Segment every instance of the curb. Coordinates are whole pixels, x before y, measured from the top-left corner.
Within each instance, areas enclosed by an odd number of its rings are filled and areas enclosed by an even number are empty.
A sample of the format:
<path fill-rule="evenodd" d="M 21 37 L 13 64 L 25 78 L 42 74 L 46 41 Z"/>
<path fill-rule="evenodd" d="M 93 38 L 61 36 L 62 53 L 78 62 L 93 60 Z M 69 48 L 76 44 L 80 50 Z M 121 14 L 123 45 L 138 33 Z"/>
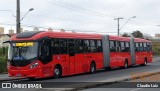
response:
<path fill-rule="evenodd" d="M 7 74 L 7 72 L 1 72 L 0 75 L 3 74 Z"/>
<path fill-rule="evenodd" d="M 8 79 L 0 79 L 0 81 L 11 81 L 15 80 L 26 79 L 24 78 L 10 78 Z"/>

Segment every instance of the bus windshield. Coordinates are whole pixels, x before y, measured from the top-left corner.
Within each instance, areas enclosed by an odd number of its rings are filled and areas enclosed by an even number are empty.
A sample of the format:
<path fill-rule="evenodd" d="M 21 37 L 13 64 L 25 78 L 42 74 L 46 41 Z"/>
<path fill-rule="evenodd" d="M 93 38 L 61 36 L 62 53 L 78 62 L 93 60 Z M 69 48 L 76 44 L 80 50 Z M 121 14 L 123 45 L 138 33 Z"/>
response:
<path fill-rule="evenodd" d="M 9 49 L 8 52 L 8 59 L 11 60 L 29 60 L 37 57 L 38 51 L 38 42 L 25 42 L 21 43 L 10 43 Z"/>

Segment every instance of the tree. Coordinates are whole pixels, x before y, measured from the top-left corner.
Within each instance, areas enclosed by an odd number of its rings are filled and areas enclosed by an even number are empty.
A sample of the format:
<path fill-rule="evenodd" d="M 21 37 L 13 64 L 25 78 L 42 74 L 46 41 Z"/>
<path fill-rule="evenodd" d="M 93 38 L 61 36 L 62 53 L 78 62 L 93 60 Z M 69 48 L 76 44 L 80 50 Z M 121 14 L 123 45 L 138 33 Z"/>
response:
<path fill-rule="evenodd" d="M 143 38 L 143 33 L 142 33 L 138 30 L 134 31 L 132 32 L 134 33 L 131 33 L 133 37 L 138 38 Z"/>
<path fill-rule="evenodd" d="M 124 33 L 120 36 L 125 37 L 131 37 L 131 35 L 127 33 Z"/>
<path fill-rule="evenodd" d="M 53 29 L 52 28 L 48 28 L 48 31 L 53 31 Z"/>
<path fill-rule="evenodd" d="M 152 36 L 150 34 L 146 33 L 144 33 L 143 36 L 143 38 L 148 40 L 152 39 Z"/>
<path fill-rule="evenodd" d="M 39 31 L 39 28 L 38 27 L 34 27 L 33 30 L 34 31 Z"/>

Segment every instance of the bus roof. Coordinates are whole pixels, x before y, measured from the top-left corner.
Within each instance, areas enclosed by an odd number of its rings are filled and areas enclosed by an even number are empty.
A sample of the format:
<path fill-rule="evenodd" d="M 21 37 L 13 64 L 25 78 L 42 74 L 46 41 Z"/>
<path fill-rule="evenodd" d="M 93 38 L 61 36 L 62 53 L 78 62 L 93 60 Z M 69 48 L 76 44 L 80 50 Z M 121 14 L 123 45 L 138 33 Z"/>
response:
<path fill-rule="evenodd" d="M 109 40 L 113 40 L 117 41 L 115 40 L 121 41 L 125 41 L 129 42 L 130 41 L 130 37 L 125 37 L 115 36 L 109 35 Z"/>
<path fill-rule="evenodd" d="M 12 35 L 11 40 L 15 41 L 28 40 L 36 40 L 44 37 L 57 38 L 68 38 L 83 39 L 102 39 L 102 35 L 98 34 L 91 34 L 79 33 L 75 33 L 61 32 L 54 32 L 46 31 L 48 32 L 42 31 L 33 31 L 35 32 L 31 31 L 27 31 L 29 32 L 24 32 L 13 36 Z"/>
<path fill-rule="evenodd" d="M 134 42 L 151 42 L 151 41 L 144 39 L 138 38 L 134 38 Z"/>
<path fill-rule="evenodd" d="M 60 32 L 44 31 L 27 31 L 29 32 L 25 32 L 18 34 L 17 34 L 11 37 L 11 41 L 24 41 L 22 40 L 30 41 L 35 40 L 46 37 L 53 38 L 68 38 L 83 39 L 102 39 L 102 35 L 100 34 L 90 34 L 80 33 L 76 33 Z M 130 41 L 130 37 L 125 37 L 115 36 L 109 35 L 109 40 L 125 41 L 129 42 Z M 137 42 L 151 42 L 151 41 L 143 39 L 138 38 L 134 38 L 134 41 Z"/>

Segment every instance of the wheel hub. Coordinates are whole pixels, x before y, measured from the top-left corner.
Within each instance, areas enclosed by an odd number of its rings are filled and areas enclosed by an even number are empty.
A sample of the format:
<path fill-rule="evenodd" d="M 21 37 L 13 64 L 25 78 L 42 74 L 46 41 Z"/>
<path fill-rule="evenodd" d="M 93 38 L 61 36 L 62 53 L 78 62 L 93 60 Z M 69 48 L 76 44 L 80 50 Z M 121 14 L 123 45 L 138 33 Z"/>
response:
<path fill-rule="evenodd" d="M 125 63 L 125 68 L 127 68 L 127 63 Z"/>
<path fill-rule="evenodd" d="M 92 67 L 91 71 L 94 72 L 94 67 Z"/>
<path fill-rule="evenodd" d="M 56 75 L 59 75 L 59 70 L 57 69 L 55 69 L 54 72 Z"/>

